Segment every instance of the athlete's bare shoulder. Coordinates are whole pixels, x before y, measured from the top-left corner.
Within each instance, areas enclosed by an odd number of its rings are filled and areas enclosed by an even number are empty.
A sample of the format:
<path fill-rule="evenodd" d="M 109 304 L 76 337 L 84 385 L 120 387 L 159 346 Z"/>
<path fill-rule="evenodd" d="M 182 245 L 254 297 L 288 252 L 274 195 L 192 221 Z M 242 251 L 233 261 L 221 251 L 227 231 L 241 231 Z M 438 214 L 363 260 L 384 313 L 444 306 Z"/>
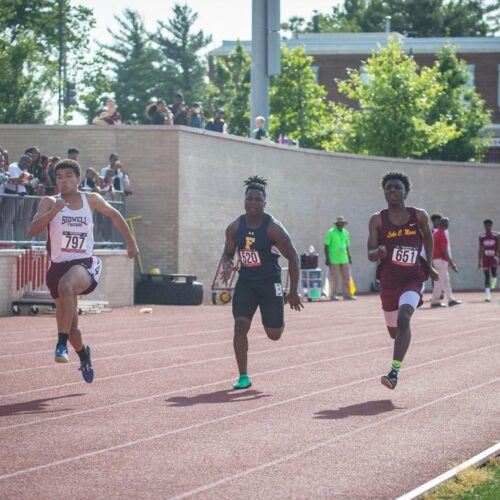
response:
<path fill-rule="evenodd" d="M 417 220 L 421 225 L 423 224 L 427 224 L 429 223 L 429 219 L 427 211 L 425 209 L 414 207 L 416 215 Z"/>
<path fill-rule="evenodd" d="M 370 226 L 377 226 L 381 225 L 381 212 L 376 212 L 370 216 L 369 223 Z"/>
<path fill-rule="evenodd" d="M 104 199 L 99 193 L 89 192 L 80 192 L 81 196 L 85 196 L 92 210 L 96 209 L 96 207 L 103 203 Z"/>

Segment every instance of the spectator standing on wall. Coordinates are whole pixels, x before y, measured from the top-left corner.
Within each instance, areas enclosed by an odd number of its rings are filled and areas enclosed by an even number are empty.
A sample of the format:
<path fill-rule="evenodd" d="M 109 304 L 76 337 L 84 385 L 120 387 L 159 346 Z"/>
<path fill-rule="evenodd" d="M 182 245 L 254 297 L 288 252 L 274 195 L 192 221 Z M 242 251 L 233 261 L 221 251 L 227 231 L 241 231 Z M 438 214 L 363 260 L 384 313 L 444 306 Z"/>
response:
<path fill-rule="evenodd" d="M 206 130 L 217 132 L 225 134 L 227 133 L 227 127 L 224 121 L 224 110 L 220 108 L 215 110 L 214 118 L 207 123 L 205 127 Z"/>
<path fill-rule="evenodd" d="M 173 116 L 173 125 L 182 125 L 187 126 L 189 122 L 189 111 L 184 102 L 184 97 L 181 92 L 177 92 L 174 97 L 174 101 L 169 107 L 170 110 Z"/>
<path fill-rule="evenodd" d="M 336 219 L 335 225 L 327 231 L 324 241 L 324 246 L 326 261 L 329 271 L 330 295 L 332 300 L 336 301 L 340 300 L 337 294 L 340 283 L 344 300 L 357 300 L 351 293 L 350 288 L 351 273 L 350 268 L 352 261 L 350 253 L 350 236 L 348 230 L 344 228 L 348 222 L 342 215 Z"/>
<path fill-rule="evenodd" d="M 155 104 L 149 105 L 146 110 L 146 116 L 151 120 L 154 125 L 173 125 L 172 115 L 166 104 L 164 100 L 158 100 Z"/>
<path fill-rule="evenodd" d="M 198 128 L 203 129 L 205 126 L 204 119 L 204 115 L 201 106 L 200 102 L 194 102 L 191 109 L 191 114 L 189 124 L 190 127 Z"/>
<path fill-rule="evenodd" d="M 119 125 L 122 123 L 122 119 L 121 115 L 117 110 L 115 101 L 112 99 L 108 99 L 106 102 L 106 110 L 102 112 L 96 117 L 93 119 L 92 123 L 96 125 Z"/>
<path fill-rule="evenodd" d="M 257 116 L 255 119 L 255 127 L 256 127 L 252 132 L 251 137 L 257 140 L 268 140 L 268 134 L 265 128 L 265 118 L 262 116 Z"/>

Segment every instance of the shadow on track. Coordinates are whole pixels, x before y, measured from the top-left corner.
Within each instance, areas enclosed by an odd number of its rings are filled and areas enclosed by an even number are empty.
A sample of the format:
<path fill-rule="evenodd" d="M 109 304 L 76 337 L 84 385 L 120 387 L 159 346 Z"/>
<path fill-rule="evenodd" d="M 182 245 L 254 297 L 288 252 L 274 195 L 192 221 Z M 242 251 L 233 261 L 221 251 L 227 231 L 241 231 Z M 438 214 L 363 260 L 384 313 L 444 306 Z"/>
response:
<path fill-rule="evenodd" d="M 229 389 L 227 390 L 222 390 L 211 393 L 203 393 L 192 397 L 182 396 L 169 398 L 165 401 L 172 407 L 178 407 L 193 406 L 199 404 L 229 403 L 233 402 L 250 401 L 271 396 L 256 390 L 235 390 Z"/>
<path fill-rule="evenodd" d="M 73 408 L 67 408 L 55 410 L 50 410 L 49 407 L 50 407 L 49 403 L 56 400 L 84 396 L 84 392 L 80 394 L 72 394 L 63 396 L 48 398 L 38 399 L 26 402 L 3 405 L 0 405 L 0 417 L 25 414 L 46 413 L 53 413 L 71 410 Z"/>
<path fill-rule="evenodd" d="M 338 419 L 347 418 L 353 416 L 372 416 L 392 411 L 398 409 L 403 409 L 398 407 L 395 407 L 391 400 L 378 400 L 374 401 L 370 401 L 339 408 L 335 410 L 323 410 L 316 413 L 314 417 L 316 419 Z"/>

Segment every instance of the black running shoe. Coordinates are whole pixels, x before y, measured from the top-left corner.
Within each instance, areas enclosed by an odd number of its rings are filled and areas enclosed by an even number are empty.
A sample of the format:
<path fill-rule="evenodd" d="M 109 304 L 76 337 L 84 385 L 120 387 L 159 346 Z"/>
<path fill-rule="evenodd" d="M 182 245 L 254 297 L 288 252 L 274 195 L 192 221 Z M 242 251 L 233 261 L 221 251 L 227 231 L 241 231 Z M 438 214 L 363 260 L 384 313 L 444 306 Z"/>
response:
<path fill-rule="evenodd" d="M 390 389 L 394 389 L 396 387 L 398 379 L 398 374 L 395 370 L 391 370 L 388 375 L 385 375 L 381 377 L 381 383 Z"/>
<path fill-rule="evenodd" d="M 87 383 L 91 383 L 93 382 L 94 374 L 91 361 L 91 354 L 90 347 L 88 346 L 84 346 L 87 351 L 88 356 L 88 360 L 86 361 L 81 361 L 80 371 L 82 372 L 82 376 L 85 382 Z"/>

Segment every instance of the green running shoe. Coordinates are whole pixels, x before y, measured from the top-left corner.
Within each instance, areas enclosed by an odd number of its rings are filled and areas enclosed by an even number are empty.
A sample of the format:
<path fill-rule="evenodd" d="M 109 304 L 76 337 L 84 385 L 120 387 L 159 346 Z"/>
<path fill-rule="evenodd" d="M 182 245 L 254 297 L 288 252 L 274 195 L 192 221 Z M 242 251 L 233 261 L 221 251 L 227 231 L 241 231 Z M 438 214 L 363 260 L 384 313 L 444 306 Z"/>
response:
<path fill-rule="evenodd" d="M 246 389 L 252 386 L 249 376 L 246 374 L 241 374 L 237 382 L 233 384 L 233 388 L 237 390 Z"/>

